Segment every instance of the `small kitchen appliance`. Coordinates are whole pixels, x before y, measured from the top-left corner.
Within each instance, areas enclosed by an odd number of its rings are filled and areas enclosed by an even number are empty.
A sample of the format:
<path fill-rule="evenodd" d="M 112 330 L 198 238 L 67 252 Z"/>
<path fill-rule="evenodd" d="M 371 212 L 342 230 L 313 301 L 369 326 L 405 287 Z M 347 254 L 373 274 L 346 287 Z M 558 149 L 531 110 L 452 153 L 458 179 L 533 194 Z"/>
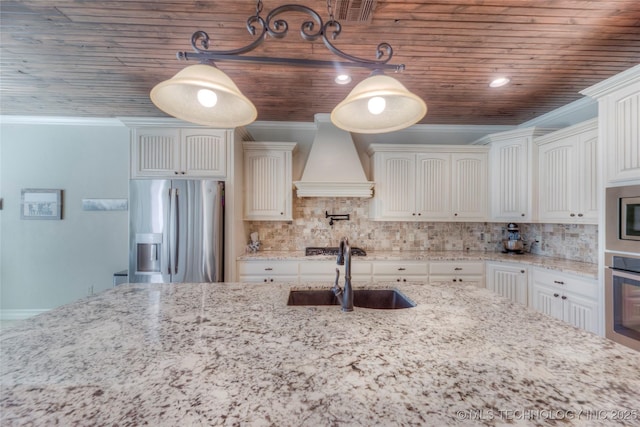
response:
<path fill-rule="evenodd" d="M 514 223 L 509 223 L 507 226 L 508 238 L 502 241 L 505 253 L 511 253 L 522 254 L 524 247 L 524 243 L 521 238 L 518 225 Z"/>

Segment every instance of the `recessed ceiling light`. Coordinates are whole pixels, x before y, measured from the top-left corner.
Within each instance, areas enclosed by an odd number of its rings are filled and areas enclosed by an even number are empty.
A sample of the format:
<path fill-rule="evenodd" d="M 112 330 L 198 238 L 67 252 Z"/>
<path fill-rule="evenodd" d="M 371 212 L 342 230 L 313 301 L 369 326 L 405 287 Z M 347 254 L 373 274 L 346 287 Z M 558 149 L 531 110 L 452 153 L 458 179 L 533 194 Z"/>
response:
<path fill-rule="evenodd" d="M 489 87 L 496 88 L 501 87 L 509 83 L 510 81 L 510 79 L 506 77 L 500 77 L 495 79 L 490 83 Z"/>
<path fill-rule="evenodd" d="M 347 74 L 341 74 L 337 76 L 336 76 L 334 80 L 337 84 L 341 84 L 342 85 L 350 83 L 352 80 L 351 76 Z"/>

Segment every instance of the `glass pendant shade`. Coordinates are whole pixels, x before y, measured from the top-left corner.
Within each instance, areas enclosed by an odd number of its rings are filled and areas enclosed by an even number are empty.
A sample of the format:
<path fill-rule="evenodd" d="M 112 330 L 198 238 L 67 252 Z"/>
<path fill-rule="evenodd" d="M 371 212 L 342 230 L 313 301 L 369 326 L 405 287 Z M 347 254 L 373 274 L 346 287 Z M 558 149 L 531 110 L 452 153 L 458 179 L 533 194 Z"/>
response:
<path fill-rule="evenodd" d="M 377 74 L 367 78 L 354 87 L 350 94 L 334 108 L 331 114 L 331 121 L 338 127 L 346 131 L 365 134 L 389 132 L 399 130 L 415 124 L 425 116 L 427 109 L 425 102 L 418 96 L 410 92 L 397 80 L 383 74 Z"/>
<path fill-rule="evenodd" d="M 172 116 L 189 122 L 207 126 L 222 128 L 234 128 L 252 123 L 257 117 L 257 110 L 251 101 L 243 95 L 233 81 L 223 72 L 217 68 L 210 65 L 198 64 L 187 67 L 178 73 L 172 78 L 158 84 L 151 90 L 150 97 L 153 103 L 161 110 Z"/>

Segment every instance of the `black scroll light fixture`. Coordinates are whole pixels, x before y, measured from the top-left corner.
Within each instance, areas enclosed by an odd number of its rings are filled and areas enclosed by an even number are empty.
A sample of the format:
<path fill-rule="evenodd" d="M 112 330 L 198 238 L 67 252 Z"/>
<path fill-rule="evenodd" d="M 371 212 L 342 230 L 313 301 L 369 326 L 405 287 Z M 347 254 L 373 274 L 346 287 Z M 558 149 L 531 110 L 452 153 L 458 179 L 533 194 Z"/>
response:
<path fill-rule="evenodd" d="M 374 61 L 349 55 L 336 48 L 329 39 L 335 40 L 341 32 L 341 25 L 334 18 L 331 0 L 327 0 L 329 19 L 325 24 L 318 13 L 306 6 L 291 4 L 279 6 L 269 12 L 265 19 L 260 15 L 263 8 L 262 1 L 257 0 L 255 15 L 247 19 L 246 26 L 250 34 L 256 36 L 253 42 L 242 48 L 221 51 L 209 50 L 210 37 L 205 31 L 196 31 L 190 39 L 194 52 L 177 52 L 179 60 L 199 60 L 200 64 L 188 66 L 173 77 L 156 85 L 150 92 L 151 100 L 159 109 L 179 119 L 206 126 L 228 128 L 242 126 L 252 123 L 257 117 L 257 109 L 229 77 L 213 64 L 224 61 L 241 61 L 249 63 L 288 65 L 311 67 L 329 67 L 337 69 L 354 68 L 366 68 L 372 71 L 370 76 L 355 86 L 349 95 L 332 110 L 331 119 L 336 126 L 347 131 L 359 133 L 383 133 L 402 129 L 416 123 L 424 117 L 428 108 L 421 98 L 407 90 L 404 85 L 394 78 L 384 74 L 384 70 L 402 72 L 405 68 L 404 64 L 394 65 L 388 63 L 393 55 L 393 48 L 386 42 L 378 44 Z M 346 62 L 293 58 L 242 56 L 258 47 L 270 36 L 280 40 L 288 34 L 288 23 L 277 16 L 287 12 L 302 12 L 312 17 L 301 25 L 300 36 L 307 41 L 322 39 L 326 48 Z"/>

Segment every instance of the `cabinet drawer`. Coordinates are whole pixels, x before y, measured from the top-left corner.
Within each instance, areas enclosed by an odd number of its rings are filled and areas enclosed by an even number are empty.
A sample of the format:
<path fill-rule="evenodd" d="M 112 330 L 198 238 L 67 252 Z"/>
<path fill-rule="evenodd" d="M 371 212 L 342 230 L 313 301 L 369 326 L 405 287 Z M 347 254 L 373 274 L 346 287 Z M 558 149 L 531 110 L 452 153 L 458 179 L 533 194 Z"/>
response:
<path fill-rule="evenodd" d="M 454 275 L 458 276 L 467 275 L 484 275 L 484 262 L 429 262 L 429 275 Z"/>
<path fill-rule="evenodd" d="M 240 261 L 238 268 L 240 276 L 253 275 L 298 275 L 298 262 L 274 261 Z"/>
<path fill-rule="evenodd" d="M 533 278 L 534 282 L 541 283 L 548 286 L 568 291 L 582 296 L 599 300 L 599 292 L 597 280 L 549 270 L 537 268 L 533 269 Z"/>
<path fill-rule="evenodd" d="M 302 261 L 300 264 L 300 275 L 327 275 L 335 276 L 335 269 L 338 268 L 343 272 L 344 270 L 344 266 L 340 266 L 334 261 Z M 352 275 L 371 275 L 371 264 L 368 262 L 353 262 L 352 258 L 351 271 Z"/>
<path fill-rule="evenodd" d="M 399 275 L 403 276 L 416 275 L 427 275 L 428 268 L 426 262 L 418 262 L 412 263 L 399 261 L 401 262 L 395 262 L 373 263 L 373 275 Z"/>

